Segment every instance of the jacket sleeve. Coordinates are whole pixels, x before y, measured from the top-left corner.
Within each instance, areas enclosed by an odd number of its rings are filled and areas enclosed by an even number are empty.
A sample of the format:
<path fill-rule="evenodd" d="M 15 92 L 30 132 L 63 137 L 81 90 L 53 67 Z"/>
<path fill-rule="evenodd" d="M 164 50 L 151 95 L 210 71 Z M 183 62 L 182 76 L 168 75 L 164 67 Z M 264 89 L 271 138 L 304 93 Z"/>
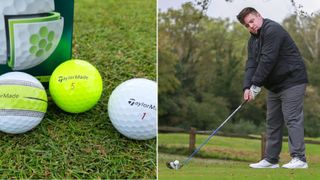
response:
<path fill-rule="evenodd" d="M 248 58 L 246 62 L 245 71 L 245 76 L 243 84 L 243 90 L 248 89 L 249 89 L 252 84 L 252 79 L 255 73 L 256 69 L 258 65 L 257 61 L 256 61 L 252 51 L 253 47 L 252 40 L 253 42 L 252 37 L 248 42 Z"/>
<path fill-rule="evenodd" d="M 259 62 L 256 70 L 252 79 L 252 84 L 253 84 L 259 87 L 263 86 L 265 81 L 270 73 L 277 62 L 277 58 L 279 54 L 281 43 L 284 36 L 284 34 L 283 29 L 279 26 L 274 25 L 272 26 L 266 27 L 262 36 L 262 45 L 260 53 L 260 59 L 258 59 Z"/>

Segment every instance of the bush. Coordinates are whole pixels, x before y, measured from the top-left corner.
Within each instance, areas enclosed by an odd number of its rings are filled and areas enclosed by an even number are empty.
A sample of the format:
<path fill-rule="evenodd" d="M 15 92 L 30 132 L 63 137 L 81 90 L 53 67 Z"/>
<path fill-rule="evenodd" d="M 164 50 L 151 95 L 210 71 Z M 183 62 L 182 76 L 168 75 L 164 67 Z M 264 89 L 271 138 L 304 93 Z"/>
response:
<path fill-rule="evenodd" d="M 249 120 L 240 119 L 240 121 L 239 122 L 227 124 L 223 131 L 223 132 L 230 133 L 234 133 L 243 135 L 252 134 L 256 134 L 260 132 L 265 132 L 265 126 L 263 122 L 262 125 L 258 126 L 256 126 L 253 122 L 247 121 Z"/>

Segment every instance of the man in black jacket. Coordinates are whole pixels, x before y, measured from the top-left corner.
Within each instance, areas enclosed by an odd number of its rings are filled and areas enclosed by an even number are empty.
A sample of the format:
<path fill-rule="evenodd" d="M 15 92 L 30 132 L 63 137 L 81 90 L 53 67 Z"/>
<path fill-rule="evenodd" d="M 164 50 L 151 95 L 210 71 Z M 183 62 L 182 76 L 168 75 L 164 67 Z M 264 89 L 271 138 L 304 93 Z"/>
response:
<path fill-rule="evenodd" d="M 283 126 L 286 125 L 288 129 L 289 139 L 288 137 L 290 153 L 292 160 L 281 167 L 287 168 L 308 168 L 305 155 L 304 133 L 303 120 L 303 101 L 308 80 L 305 66 L 299 50 L 286 30 L 279 24 L 271 20 L 263 18 L 254 8 L 248 7 L 242 10 L 237 16 L 238 20 L 247 28 L 251 35 L 248 44 L 248 58 L 246 62 L 244 84 L 243 88 L 244 92 L 244 100 L 252 101 L 260 91 L 262 86 L 268 89 L 267 108 L 267 144 L 264 159 L 257 163 L 248 165 L 253 168 L 278 168 L 279 156 L 282 146 Z"/>

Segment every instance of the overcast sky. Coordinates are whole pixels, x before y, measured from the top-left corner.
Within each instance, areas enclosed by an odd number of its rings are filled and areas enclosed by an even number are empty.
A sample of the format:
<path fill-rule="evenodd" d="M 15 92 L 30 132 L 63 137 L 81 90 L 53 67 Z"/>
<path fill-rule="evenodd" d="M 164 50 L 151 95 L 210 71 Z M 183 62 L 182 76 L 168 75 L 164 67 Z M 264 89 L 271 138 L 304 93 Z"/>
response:
<path fill-rule="evenodd" d="M 294 8 L 292 7 L 291 0 L 235 0 L 231 3 L 224 0 L 211 0 L 211 3 L 207 11 L 207 15 L 211 17 L 220 18 L 228 18 L 232 20 L 236 20 L 236 15 L 244 8 L 249 6 L 255 8 L 261 13 L 263 17 L 268 18 L 274 20 L 281 23 L 283 19 L 289 16 L 294 13 Z M 188 2 L 195 2 L 195 0 L 158 0 L 158 8 L 163 12 L 167 10 L 168 8 L 172 8 L 176 9 L 180 8 L 183 3 Z M 310 14 L 320 10 L 320 0 L 295 0 L 297 3 L 302 5 L 303 7 L 302 9 Z"/>

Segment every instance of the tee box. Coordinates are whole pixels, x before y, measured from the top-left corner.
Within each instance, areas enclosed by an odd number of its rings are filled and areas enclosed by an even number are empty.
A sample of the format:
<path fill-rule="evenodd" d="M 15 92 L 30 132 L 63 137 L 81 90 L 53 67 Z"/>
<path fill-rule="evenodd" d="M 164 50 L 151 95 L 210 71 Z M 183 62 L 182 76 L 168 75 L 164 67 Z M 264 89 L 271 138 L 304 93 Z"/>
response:
<path fill-rule="evenodd" d="M 18 71 L 27 73 L 34 76 L 42 82 L 47 88 L 50 76 L 55 68 L 64 61 L 71 59 L 72 53 L 73 11 L 74 13 L 74 0 L 1 0 L 0 7 L 0 75 L 12 71 Z"/>

